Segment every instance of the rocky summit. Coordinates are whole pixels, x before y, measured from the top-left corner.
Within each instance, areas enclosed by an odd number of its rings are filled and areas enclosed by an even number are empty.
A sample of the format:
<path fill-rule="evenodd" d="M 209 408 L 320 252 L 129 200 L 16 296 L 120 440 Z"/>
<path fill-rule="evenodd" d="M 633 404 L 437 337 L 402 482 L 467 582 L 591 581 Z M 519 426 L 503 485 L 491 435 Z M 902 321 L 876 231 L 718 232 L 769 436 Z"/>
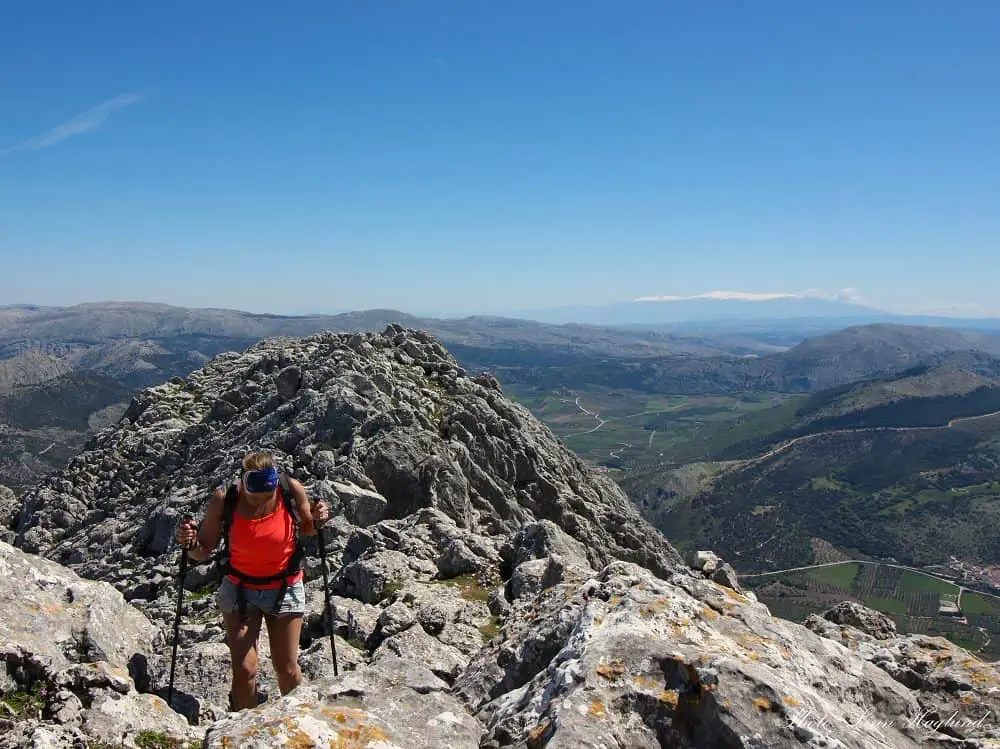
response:
<path fill-rule="evenodd" d="M 99 432 L 68 465 L 16 499 L 5 493 L 0 507 L 17 550 L 0 545 L 0 631 L 2 747 L 369 747 L 382 749 L 438 746 L 490 748 L 753 747 L 1000 747 L 1000 672 L 941 639 L 900 636 L 873 612 L 844 606 L 799 626 L 776 618 L 738 584 L 734 570 L 716 555 L 702 552 L 688 566 L 607 477 L 590 469 L 487 375 L 469 376 L 435 338 L 391 325 L 381 334 L 329 334 L 263 341 L 242 353 L 222 354 L 191 375 L 142 391 L 117 425 Z M 301 641 L 304 685 L 281 698 L 270 670 L 266 637 L 261 638 L 262 705 L 228 713 L 229 659 L 213 594 L 216 579 L 210 563 L 193 567 L 186 577 L 174 700 L 166 706 L 179 554 L 171 534 L 183 515 L 202 516 L 211 489 L 235 479 L 244 452 L 271 449 L 283 468 L 334 508 L 326 531 L 339 675 L 333 673 L 316 539 L 307 540 L 309 606 Z"/>

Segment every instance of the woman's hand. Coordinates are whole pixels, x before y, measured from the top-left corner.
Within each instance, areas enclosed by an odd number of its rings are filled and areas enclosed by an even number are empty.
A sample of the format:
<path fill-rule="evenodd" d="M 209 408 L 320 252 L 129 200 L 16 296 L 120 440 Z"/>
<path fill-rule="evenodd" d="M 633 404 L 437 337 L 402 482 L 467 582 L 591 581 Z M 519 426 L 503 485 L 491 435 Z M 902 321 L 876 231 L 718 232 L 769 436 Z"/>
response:
<path fill-rule="evenodd" d="M 315 526 L 319 527 L 325 524 L 329 519 L 330 515 L 329 508 L 325 502 L 321 501 L 318 501 L 311 504 L 310 510 Z"/>
<path fill-rule="evenodd" d="M 190 549 L 195 543 L 197 539 L 197 528 L 193 520 L 189 519 L 184 519 L 178 526 L 175 532 L 175 537 L 179 545 L 184 549 Z"/>

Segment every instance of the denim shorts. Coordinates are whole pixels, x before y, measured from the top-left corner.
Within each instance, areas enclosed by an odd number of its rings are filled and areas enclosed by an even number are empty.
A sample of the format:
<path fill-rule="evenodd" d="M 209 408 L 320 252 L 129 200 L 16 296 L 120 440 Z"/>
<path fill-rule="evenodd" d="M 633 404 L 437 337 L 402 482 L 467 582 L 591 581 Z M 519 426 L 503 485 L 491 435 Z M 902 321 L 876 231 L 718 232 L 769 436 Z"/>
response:
<path fill-rule="evenodd" d="M 289 614 L 304 614 L 306 610 L 305 582 L 301 581 L 287 587 L 282 603 L 278 611 L 278 615 Z M 266 590 L 256 590 L 248 588 L 244 588 L 247 612 L 257 608 L 265 614 L 271 614 L 281 588 Z M 226 576 L 218 589 L 216 598 L 218 606 L 223 613 L 232 613 L 238 610 L 237 590 L 239 586 Z"/>

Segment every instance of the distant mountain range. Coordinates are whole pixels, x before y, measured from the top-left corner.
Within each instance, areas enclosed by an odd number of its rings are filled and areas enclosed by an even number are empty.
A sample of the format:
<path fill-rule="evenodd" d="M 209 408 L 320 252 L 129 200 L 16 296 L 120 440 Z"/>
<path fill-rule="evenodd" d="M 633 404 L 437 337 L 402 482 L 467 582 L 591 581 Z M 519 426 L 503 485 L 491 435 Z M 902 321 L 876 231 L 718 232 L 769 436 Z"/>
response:
<path fill-rule="evenodd" d="M 703 330 L 731 330 L 747 331 L 777 324 L 781 327 L 790 325 L 803 330 L 833 330 L 852 325 L 896 322 L 904 324 L 941 326 L 962 329 L 1000 329 L 1000 318 L 967 318 L 942 316 L 897 314 L 849 301 L 827 299 L 796 294 L 759 294 L 719 291 L 687 297 L 649 297 L 626 302 L 597 306 L 571 306 L 514 310 L 508 316 L 553 324 L 576 323 L 607 326 L 642 327 L 672 326 L 681 329 L 699 327 Z"/>
<path fill-rule="evenodd" d="M 892 316 L 883 311 L 848 302 L 793 295 L 753 295 L 734 292 L 711 292 L 707 294 L 690 297 L 653 297 L 601 306 L 573 306 L 519 310 L 511 315 L 554 324 L 572 322 L 600 325 L 656 325 L 710 321 L 783 320 L 802 318 L 824 318 L 881 321 Z"/>

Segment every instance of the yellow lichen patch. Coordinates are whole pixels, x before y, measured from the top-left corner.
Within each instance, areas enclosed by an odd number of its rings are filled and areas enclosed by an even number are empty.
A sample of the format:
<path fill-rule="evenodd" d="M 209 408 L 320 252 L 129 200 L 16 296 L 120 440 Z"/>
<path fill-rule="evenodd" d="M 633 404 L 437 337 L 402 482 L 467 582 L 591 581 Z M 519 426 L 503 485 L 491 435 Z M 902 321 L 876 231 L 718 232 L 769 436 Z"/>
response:
<path fill-rule="evenodd" d="M 620 661 L 616 661 L 610 664 L 601 664 L 596 670 L 599 675 L 608 680 L 613 680 L 625 673 L 625 665 Z"/>
<path fill-rule="evenodd" d="M 315 741 L 307 734 L 301 730 L 296 730 L 293 734 L 289 735 L 285 744 L 290 749 L 314 749 L 317 745 Z"/>
<path fill-rule="evenodd" d="M 617 606 L 621 601 L 621 597 L 616 595 L 610 597 L 608 601 L 608 605 L 612 607 Z"/>
<path fill-rule="evenodd" d="M 767 698 L 759 697 L 755 698 L 753 703 L 755 708 L 762 711 L 770 711 L 772 708 L 772 703 Z"/>
<path fill-rule="evenodd" d="M 702 617 L 710 620 L 714 620 L 719 618 L 720 614 L 713 609 L 707 606 L 703 606 L 700 611 Z"/>
<path fill-rule="evenodd" d="M 603 618 L 601 617 L 595 617 L 593 621 L 593 623 L 595 627 L 599 627 L 601 626 L 603 622 Z"/>
<path fill-rule="evenodd" d="M 752 651 L 748 654 L 748 658 L 753 661 L 759 661 L 761 657 L 760 652 Z"/>
<path fill-rule="evenodd" d="M 782 698 L 786 706 L 793 707 L 797 707 L 801 705 L 801 702 L 791 695 L 787 695 Z"/>
<path fill-rule="evenodd" d="M 545 717 L 535 728 L 528 732 L 526 738 L 526 742 L 529 749 L 538 749 L 546 743 L 551 723 L 549 718 Z"/>
<path fill-rule="evenodd" d="M 665 597 L 654 599 L 654 600 L 640 607 L 640 614 L 645 618 L 649 618 L 657 615 L 668 609 L 670 606 L 670 599 Z"/>
<path fill-rule="evenodd" d="M 973 695 L 967 693 L 962 695 L 960 699 L 963 704 L 968 705 L 973 704 L 975 701 Z"/>
<path fill-rule="evenodd" d="M 340 730 L 336 739 L 331 739 L 329 743 L 330 749 L 363 749 L 379 742 L 389 742 L 389 737 L 380 727 L 370 724 L 364 724 L 354 728 Z"/>
<path fill-rule="evenodd" d="M 354 722 L 362 722 L 366 720 L 368 716 L 364 711 L 352 708 L 323 706 L 318 711 L 326 718 L 337 722 L 343 724 L 350 720 Z"/>
<path fill-rule="evenodd" d="M 593 698 L 588 709 L 588 714 L 594 717 L 602 718 L 606 716 L 606 708 L 604 702 L 599 698 Z"/>
<path fill-rule="evenodd" d="M 725 594 L 731 599 L 741 603 L 749 603 L 749 598 L 725 586 L 720 586 Z"/>
<path fill-rule="evenodd" d="M 633 677 L 633 683 L 639 688 L 653 689 L 659 687 L 659 682 L 656 680 L 641 674 Z"/>
<path fill-rule="evenodd" d="M 679 700 L 679 693 L 675 690 L 662 690 L 658 696 L 658 700 L 663 703 L 675 708 L 677 707 Z"/>

